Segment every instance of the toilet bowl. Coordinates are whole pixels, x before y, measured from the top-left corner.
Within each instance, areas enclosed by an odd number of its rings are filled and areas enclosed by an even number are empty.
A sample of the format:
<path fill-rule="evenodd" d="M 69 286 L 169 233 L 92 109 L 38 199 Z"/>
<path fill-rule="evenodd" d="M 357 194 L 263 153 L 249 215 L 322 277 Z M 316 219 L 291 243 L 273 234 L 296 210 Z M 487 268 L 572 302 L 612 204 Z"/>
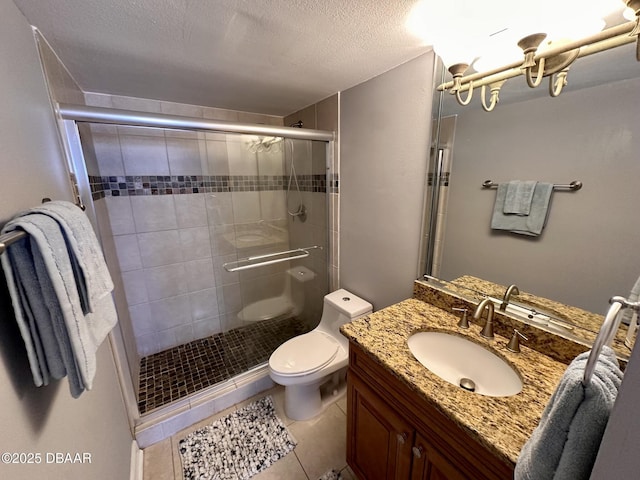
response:
<path fill-rule="evenodd" d="M 306 420 L 320 413 L 329 405 L 342 396 L 346 390 L 345 375 L 348 362 L 348 341 L 339 331 L 340 326 L 364 315 L 371 313 L 373 305 L 342 288 L 324 296 L 323 312 L 319 325 L 310 332 L 293 338 L 284 343 L 275 350 L 269 360 L 269 372 L 273 382 L 285 386 L 285 414 L 293 420 Z"/>

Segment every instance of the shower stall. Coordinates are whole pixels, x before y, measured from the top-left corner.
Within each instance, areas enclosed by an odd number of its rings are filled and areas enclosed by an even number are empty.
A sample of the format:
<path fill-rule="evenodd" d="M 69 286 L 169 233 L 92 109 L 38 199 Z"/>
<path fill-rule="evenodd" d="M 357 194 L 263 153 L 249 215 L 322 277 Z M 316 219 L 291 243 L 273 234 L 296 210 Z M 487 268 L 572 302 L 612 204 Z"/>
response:
<path fill-rule="evenodd" d="M 94 217 L 117 288 L 115 294 L 124 346 L 141 416 L 256 368 L 263 368 L 273 350 L 289 338 L 314 329 L 321 317 L 323 297 L 329 290 L 328 188 L 332 182 L 332 132 L 213 121 L 94 108 L 62 106 L 65 126 L 71 153 L 81 192 L 86 185 L 91 191 L 88 213 Z"/>

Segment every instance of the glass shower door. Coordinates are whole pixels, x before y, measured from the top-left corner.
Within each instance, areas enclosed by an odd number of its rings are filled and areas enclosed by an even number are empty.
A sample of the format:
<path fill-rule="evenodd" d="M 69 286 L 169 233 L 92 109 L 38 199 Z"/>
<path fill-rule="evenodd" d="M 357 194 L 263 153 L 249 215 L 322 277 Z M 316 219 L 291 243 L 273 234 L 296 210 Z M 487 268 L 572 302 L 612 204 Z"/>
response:
<path fill-rule="evenodd" d="M 324 145 L 313 146 L 314 142 L 273 137 L 255 137 L 244 135 L 239 138 L 228 138 L 230 178 L 230 191 L 234 222 L 232 234 L 228 228 L 225 238 L 233 252 L 225 259 L 221 276 L 224 311 L 223 336 L 226 346 L 225 351 L 232 357 L 227 360 L 234 370 L 245 371 L 266 362 L 273 351 L 287 339 L 313 329 L 319 320 L 323 296 L 327 293 L 327 239 L 325 171 L 326 162 Z M 314 162 L 317 173 L 314 178 Z"/>

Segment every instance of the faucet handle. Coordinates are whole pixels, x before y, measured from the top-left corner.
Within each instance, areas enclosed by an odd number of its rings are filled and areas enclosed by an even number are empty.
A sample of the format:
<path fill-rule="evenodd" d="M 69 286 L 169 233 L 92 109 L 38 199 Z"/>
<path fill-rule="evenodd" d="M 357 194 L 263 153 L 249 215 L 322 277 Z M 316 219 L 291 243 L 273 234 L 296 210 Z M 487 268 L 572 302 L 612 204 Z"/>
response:
<path fill-rule="evenodd" d="M 525 339 L 523 340 L 527 340 L 529 339 L 516 329 L 514 329 L 514 331 L 513 335 L 506 348 L 510 351 L 515 353 L 519 353 L 520 351 L 520 338 Z"/>
<path fill-rule="evenodd" d="M 466 308 L 452 308 L 453 311 L 462 312 L 462 314 L 461 318 L 457 324 L 458 327 L 463 329 L 467 329 L 469 328 L 468 315 L 468 309 Z"/>

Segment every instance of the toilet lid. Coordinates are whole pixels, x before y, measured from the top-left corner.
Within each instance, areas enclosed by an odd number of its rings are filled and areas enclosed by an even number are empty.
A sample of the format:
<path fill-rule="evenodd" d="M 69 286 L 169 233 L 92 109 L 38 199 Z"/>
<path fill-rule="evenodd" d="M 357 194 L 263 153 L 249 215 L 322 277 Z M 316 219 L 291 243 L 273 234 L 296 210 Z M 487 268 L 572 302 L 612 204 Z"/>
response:
<path fill-rule="evenodd" d="M 269 366 L 277 373 L 283 375 L 300 375 L 313 372 L 318 370 L 334 359 L 339 348 L 339 344 L 328 336 L 320 332 L 312 331 L 312 332 L 295 337 L 287 341 L 275 350 L 271 356 L 269 362 Z"/>

